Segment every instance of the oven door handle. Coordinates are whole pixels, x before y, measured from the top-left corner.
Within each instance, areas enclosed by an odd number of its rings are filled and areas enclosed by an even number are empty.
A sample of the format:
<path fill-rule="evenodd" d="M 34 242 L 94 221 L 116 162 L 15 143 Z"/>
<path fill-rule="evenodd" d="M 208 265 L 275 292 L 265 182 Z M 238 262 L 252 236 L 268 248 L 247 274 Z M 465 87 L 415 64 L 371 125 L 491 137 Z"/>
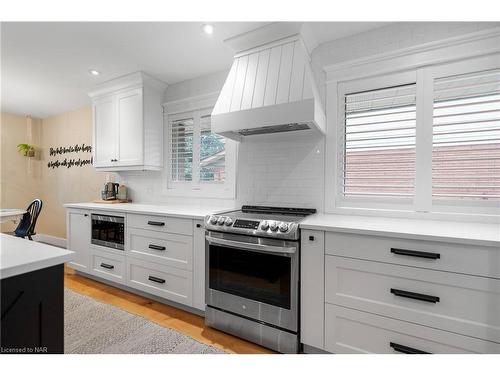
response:
<path fill-rule="evenodd" d="M 242 249 L 251 250 L 274 253 L 285 254 L 293 254 L 297 251 L 297 247 L 277 246 L 268 245 L 251 243 L 237 241 L 218 238 L 212 237 L 206 234 L 206 240 L 210 243 L 229 246 Z"/>

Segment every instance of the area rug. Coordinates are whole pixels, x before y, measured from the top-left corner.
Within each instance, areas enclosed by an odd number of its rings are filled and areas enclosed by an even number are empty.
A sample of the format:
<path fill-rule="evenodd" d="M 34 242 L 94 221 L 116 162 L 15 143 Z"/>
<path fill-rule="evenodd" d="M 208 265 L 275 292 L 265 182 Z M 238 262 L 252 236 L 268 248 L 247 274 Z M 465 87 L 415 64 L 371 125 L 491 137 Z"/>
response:
<path fill-rule="evenodd" d="M 217 348 L 199 342 L 175 330 L 161 326 L 141 317 L 127 312 L 111 305 L 99 302 L 94 299 L 65 288 L 64 294 L 65 330 L 65 353 L 70 354 L 200 354 L 221 354 L 225 352 Z"/>

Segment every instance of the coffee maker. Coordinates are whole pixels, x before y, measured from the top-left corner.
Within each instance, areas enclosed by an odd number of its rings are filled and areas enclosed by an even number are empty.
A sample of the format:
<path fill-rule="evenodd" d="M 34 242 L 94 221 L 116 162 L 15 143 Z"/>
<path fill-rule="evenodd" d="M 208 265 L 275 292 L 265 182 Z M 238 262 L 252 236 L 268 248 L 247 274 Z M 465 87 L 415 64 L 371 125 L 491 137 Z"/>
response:
<path fill-rule="evenodd" d="M 101 195 L 103 200 L 116 200 L 117 198 L 119 184 L 117 183 L 109 182 L 104 185 L 104 190 L 101 191 Z"/>

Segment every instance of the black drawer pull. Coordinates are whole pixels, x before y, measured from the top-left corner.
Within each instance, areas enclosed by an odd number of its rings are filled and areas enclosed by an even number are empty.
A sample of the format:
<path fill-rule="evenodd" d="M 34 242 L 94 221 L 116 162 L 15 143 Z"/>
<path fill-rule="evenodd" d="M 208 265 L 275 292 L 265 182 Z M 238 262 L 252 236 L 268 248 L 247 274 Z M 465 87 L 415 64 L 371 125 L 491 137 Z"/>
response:
<path fill-rule="evenodd" d="M 110 269 L 114 269 L 114 266 L 109 264 L 103 263 L 102 263 L 99 265 L 103 268 Z"/>
<path fill-rule="evenodd" d="M 152 244 L 151 243 L 148 247 L 151 249 L 156 250 L 162 250 L 160 251 L 166 250 L 166 247 L 164 246 L 160 246 Z"/>
<path fill-rule="evenodd" d="M 166 280 L 162 279 L 152 276 L 150 276 L 149 275 L 148 280 L 158 283 L 162 284 L 166 282 L 164 281 Z"/>
<path fill-rule="evenodd" d="M 309 236 L 309 241 L 314 241 L 315 239 L 315 237 L 313 236 Z"/>
<path fill-rule="evenodd" d="M 412 292 L 396 289 L 391 288 L 390 291 L 393 294 L 397 296 L 424 301 L 427 302 L 436 303 L 440 301 L 440 297 L 423 294 Z"/>
<path fill-rule="evenodd" d="M 164 222 L 152 221 L 148 221 L 148 223 L 147 221 L 148 225 L 159 226 L 164 226 L 165 224 Z"/>
<path fill-rule="evenodd" d="M 391 342 L 390 343 L 390 347 L 394 349 L 396 351 L 401 353 L 410 354 L 433 354 L 428 352 L 427 352 L 413 348 L 395 343 Z"/>
<path fill-rule="evenodd" d="M 202 225 L 200 224 L 196 224 L 196 225 L 197 228 L 201 228 Z"/>
<path fill-rule="evenodd" d="M 400 249 L 396 248 L 391 248 L 391 253 L 393 253 L 399 255 L 418 257 L 422 258 L 431 259 L 440 259 L 440 255 L 439 253 L 427 252 L 411 250 Z"/>

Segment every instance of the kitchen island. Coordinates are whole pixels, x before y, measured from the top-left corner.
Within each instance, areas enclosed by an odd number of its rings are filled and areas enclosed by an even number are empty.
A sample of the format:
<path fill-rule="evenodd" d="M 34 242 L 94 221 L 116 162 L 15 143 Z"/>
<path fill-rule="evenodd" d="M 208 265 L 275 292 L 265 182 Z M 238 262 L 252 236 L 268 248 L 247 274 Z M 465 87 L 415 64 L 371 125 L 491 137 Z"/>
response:
<path fill-rule="evenodd" d="M 64 302 L 63 298 L 64 284 L 64 263 L 72 259 L 73 252 L 48 245 L 0 233 L 0 267 L 1 313 L 0 353 L 64 353 Z"/>

